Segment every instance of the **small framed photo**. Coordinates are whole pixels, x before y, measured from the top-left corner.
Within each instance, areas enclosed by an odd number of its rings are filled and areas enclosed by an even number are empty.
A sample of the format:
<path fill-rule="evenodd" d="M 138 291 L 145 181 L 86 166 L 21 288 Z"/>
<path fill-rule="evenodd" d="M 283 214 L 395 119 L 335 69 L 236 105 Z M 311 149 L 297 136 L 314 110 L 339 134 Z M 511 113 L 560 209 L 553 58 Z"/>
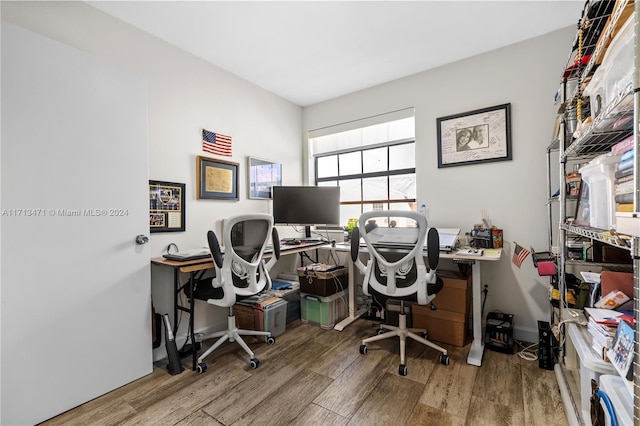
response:
<path fill-rule="evenodd" d="M 476 163 L 512 160 L 511 144 L 510 103 L 491 107 L 443 117 L 437 118 L 437 133 L 438 167 L 442 168 Z"/>
<path fill-rule="evenodd" d="M 268 160 L 261 159 L 253 157 L 248 157 L 248 167 L 249 199 L 272 199 L 272 186 L 280 186 L 282 183 L 282 164 Z"/>
<path fill-rule="evenodd" d="M 185 183 L 178 183 L 150 180 L 149 183 L 149 224 L 151 233 L 162 232 L 184 232 L 186 228 L 185 223 Z"/>
<path fill-rule="evenodd" d="M 232 162 L 200 156 L 197 156 L 196 172 L 197 192 L 197 199 L 208 199 L 239 200 L 238 193 L 239 164 Z"/>
<path fill-rule="evenodd" d="M 632 366 L 634 357 L 634 328 L 630 324 L 623 320 L 621 320 L 618 325 L 616 332 L 615 339 L 612 349 L 608 351 L 608 355 L 609 359 L 621 376 L 626 378 L 629 374 L 629 370 Z"/>

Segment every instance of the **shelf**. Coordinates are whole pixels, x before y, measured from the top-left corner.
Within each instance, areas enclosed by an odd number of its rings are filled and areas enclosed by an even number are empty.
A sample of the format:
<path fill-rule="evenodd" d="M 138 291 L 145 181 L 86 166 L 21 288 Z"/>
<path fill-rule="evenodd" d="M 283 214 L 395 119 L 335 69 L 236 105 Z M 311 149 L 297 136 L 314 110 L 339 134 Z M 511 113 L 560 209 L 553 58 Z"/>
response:
<path fill-rule="evenodd" d="M 633 123 L 634 97 L 631 83 L 625 89 L 611 104 L 607 106 L 593 122 L 585 129 L 582 136 L 574 141 L 566 148 L 562 158 L 565 161 L 570 158 L 574 158 L 578 156 L 594 155 L 608 151 L 616 143 L 633 134 Z"/>
<path fill-rule="evenodd" d="M 640 91 L 637 87 L 640 57 L 640 3 L 629 0 L 604 1 L 600 0 L 588 0 L 577 23 L 576 33 L 566 65 L 563 71 L 560 88 L 556 97 L 556 117 L 553 139 L 547 147 L 547 194 L 551 194 L 551 185 L 563 187 L 568 181 L 566 175 L 585 160 L 609 153 L 614 145 L 630 137 L 634 140 L 636 156 L 640 150 L 640 136 L 636 134 L 637 107 L 640 103 Z M 581 312 L 566 308 L 566 270 L 601 270 L 634 271 L 634 291 L 637 295 L 639 285 L 640 258 L 637 254 L 640 243 L 640 212 L 616 214 L 616 222 L 606 221 L 613 230 L 577 225 L 569 217 L 575 204 L 563 190 L 558 197 L 547 197 L 549 239 L 550 251 L 556 243 L 559 249 L 557 285 L 561 296 L 556 315 L 567 323 L 561 329 L 560 359 L 555 370 L 569 424 L 590 424 L 591 379 L 598 381 L 602 390 L 608 394 L 617 413 L 618 424 L 634 424 L 635 399 L 639 398 L 638 376 L 633 383 L 621 377 L 612 364 L 602 359 L 602 355 L 592 349 L 592 337 L 585 326 L 577 324 L 587 322 Z M 589 117 L 593 110 L 583 92 L 603 60 L 611 43 L 632 13 L 634 59 L 632 67 L 632 80 L 618 93 L 607 92 L 606 104 L 596 117 Z M 568 244 L 575 236 L 592 240 L 593 247 L 608 246 L 630 251 L 632 264 L 619 264 L 599 263 L 569 259 Z M 557 151 L 558 185 L 553 178 L 551 161 Z M 603 81 L 612 86 L 624 85 L 629 80 L 609 81 L 603 76 Z M 624 37 L 625 49 L 631 49 L 628 36 L 625 29 Z M 637 158 L 634 164 L 634 179 L 638 179 Z M 634 194 L 640 192 L 640 182 L 635 181 Z M 569 133 L 566 129 L 575 127 L 576 131 Z M 636 302 L 635 315 L 640 316 Z M 558 231 L 557 242 L 552 233 Z M 640 203 L 635 195 L 634 204 Z M 612 74 L 609 79 L 619 78 Z M 639 332 L 638 322 L 634 329 Z"/>
<path fill-rule="evenodd" d="M 561 229 L 590 239 L 594 239 L 610 245 L 629 250 L 631 249 L 631 237 L 621 234 L 613 233 L 602 229 L 586 227 L 569 224 L 562 224 Z"/>

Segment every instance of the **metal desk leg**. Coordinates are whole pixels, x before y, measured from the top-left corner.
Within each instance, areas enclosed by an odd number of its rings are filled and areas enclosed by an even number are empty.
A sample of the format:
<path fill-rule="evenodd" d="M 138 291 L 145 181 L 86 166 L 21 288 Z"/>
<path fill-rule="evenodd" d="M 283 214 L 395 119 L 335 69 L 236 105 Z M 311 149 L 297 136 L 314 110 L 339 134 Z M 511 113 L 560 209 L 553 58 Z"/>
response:
<path fill-rule="evenodd" d="M 347 326 L 352 323 L 366 312 L 366 310 L 361 310 L 360 312 L 356 312 L 356 308 L 355 271 L 354 263 L 349 259 L 348 265 L 349 263 L 348 280 L 349 283 L 348 288 L 348 310 L 349 310 L 347 318 L 335 325 L 334 329 L 340 331 L 341 331 Z"/>
<path fill-rule="evenodd" d="M 192 352 L 192 371 L 196 371 L 197 361 L 197 346 L 195 341 L 194 320 L 194 314 L 195 298 L 193 297 L 194 293 L 194 272 L 190 272 L 189 281 L 190 289 L 190 293 L 191 297 L 189 298 L 190 306 L 189 304 L 190 326 L 190 337 Z"/>
<path fill-rule="evenodd" d="M 180 286 L 179 283 L 179 273 L 178 268 L 173 268 L 174 274 L 174 292 L 173 296 L 174 298 L 173 320 L 172 318 L 173 324 L 173 335 L 175 336 L 177 335 L 178 321 L 177 322 L 178 314 L 178 295 Z"/>
<path fill-rule="evenodd" d="M 480 263 L 482 262 L 474 261 L 472 268 L 472 287 L 473 309 L 473 340 L 467 361 L 470 364 L 477 366 L 481 366 L 484 348 L 484 340 L 482 334 L 481 289 L 481 282 Z"/>

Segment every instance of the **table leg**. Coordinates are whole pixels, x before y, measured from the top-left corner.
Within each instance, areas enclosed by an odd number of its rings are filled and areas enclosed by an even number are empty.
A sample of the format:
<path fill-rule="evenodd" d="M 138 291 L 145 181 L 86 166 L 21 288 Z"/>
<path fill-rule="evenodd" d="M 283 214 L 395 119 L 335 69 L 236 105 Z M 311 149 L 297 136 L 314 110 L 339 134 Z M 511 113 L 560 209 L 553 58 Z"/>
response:
<path fill-rule="evenodd" d="M 482 334 L 481 289 L 481 283 L 480 262 L 475 261 L 472 266 L 472 287 L 473 309 L 473 340 L 467 361 L 470 365 L 481 366 L 484 348 L 484 340 Z"/>
<path fill-rule="evenodd" d="M 174 300 L 173 318 L 172 317 L 173 325 L 173 335 L 176 336 L 178 327 L 178 305 L 179 281 L 179 273 L 178 268 L 174 268 L 174 292 L 173 296 Z"/>
<path fill-rule="evenodd" d="M 346 318 L 335 325 L 334 329 L 340 331 L 344 330 L 344 328 L 352 323 L 366 312 L 366 310 L 361 310 L 360 312 L 356 312 L 355 268 L 353 262 L 350 258 L 348 264 L 349 265 L 348 278 L 348 314 Z"/>
<path fill-rule="evenodd" d="M 194 293 L 194 272 L 190 272 L 189 282 L 190 288 L 190 296 L 189 301 L 190 329 L 190 337 L 192 352 L 192 370 L 195 371 L 197 364 L 197 348 L 195 340 L 194 319 L 194 312 L 195 298 L 193 297 Z"/>

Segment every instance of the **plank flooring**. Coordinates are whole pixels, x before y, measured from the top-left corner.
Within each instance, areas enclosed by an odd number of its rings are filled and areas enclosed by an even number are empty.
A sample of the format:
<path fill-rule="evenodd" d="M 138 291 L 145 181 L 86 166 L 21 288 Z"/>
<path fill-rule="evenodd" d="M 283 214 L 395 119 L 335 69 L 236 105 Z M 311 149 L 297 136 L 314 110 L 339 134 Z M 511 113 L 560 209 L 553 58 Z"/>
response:
<path fill-rule="evenodd" d="M 178 425 L 182 426 L 219 425 L 312 425 L 453 425 L 568 425 L 553 371 L 539 369 L 536 361 L 527 361 L 516 354 L 510 355 L 485 350 L 482 367 L 469 366 L 466 361 L 470 345 L 463 348 L 446 345 L 451 361 L 449 367 L 438 363 L 439 352 L 414 342 L 407 342 L 408 376 L 398 376 L 399 346 L 397 339 L 390 339 L 369 344 L 367 355 L 359 355 L 360 339 L 375 335 L 376 323 L 360 319 L 341 332 L 327 330 L 297 321 L 287 325 L 287 331 L 272 345 L 247 339 L 260 361 L 259 369 L 249 369 L 247 355 L 234 343 L 228 343 L 207 357 L 208 369 L 203 375 L 192 371 L 190 357 L 183 359 L 185 371 L 173 377 L 166 372 L 166 362 L 158 362 L 151 374 L 47 421 L 41 425 Z"/>

